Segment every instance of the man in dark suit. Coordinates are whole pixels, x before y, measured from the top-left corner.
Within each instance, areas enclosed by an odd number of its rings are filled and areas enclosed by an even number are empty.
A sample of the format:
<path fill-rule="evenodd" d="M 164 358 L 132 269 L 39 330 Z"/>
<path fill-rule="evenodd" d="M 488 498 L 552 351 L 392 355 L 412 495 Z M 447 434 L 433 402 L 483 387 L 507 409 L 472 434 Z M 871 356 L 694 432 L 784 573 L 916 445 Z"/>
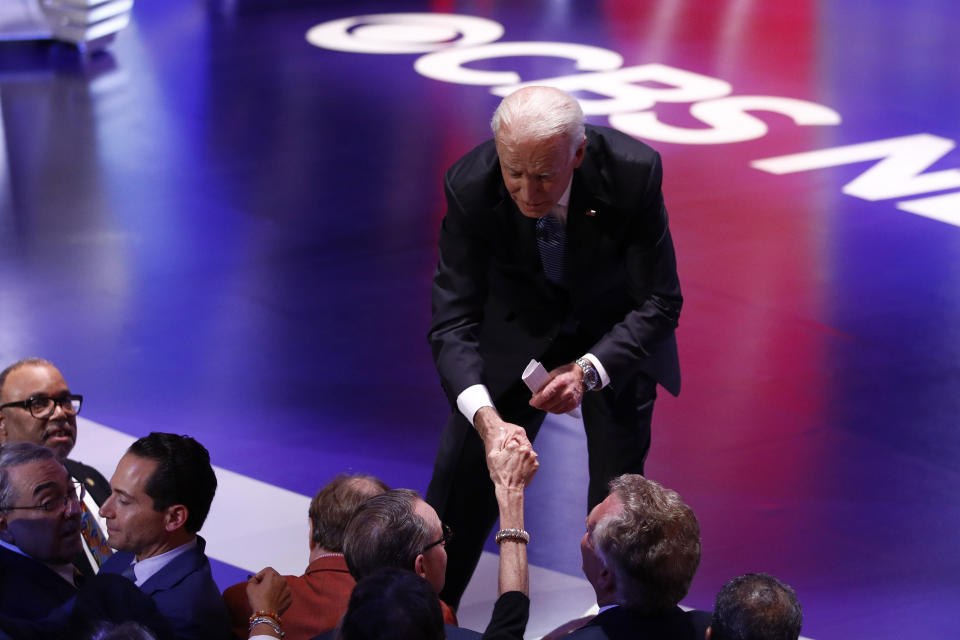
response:
<path fill-rule="evenodd" d="M 74 559 L 74 564 L 86 575 L 93 575 L 112 550 L 105 544 L 106 534 L 96 516 L 98 509 L 110 495 L 110 484 L 96 469 L 68 457 L 76 442 L 77 434 L 76 418 L 82 403 L 82 396 L 72 393 L 59 370 L 51 362 L 38 358 L 19 360 L 0 372 L 0 442 L 30 442 L 51 448 L 74 480 L 83 483 L 87 495 L 81 506 L 83 548 Z"/>
<path fill-rule="evenodd" d="M 684 611 L 677 605 L 687 593 L 699 563 L 701 551 L 699 524 L 694 514 L 677 493 L 637 474 L 626 474 L 611 481 L 609 494 L 587 517 L 587 529 L 581 540 L 582 568 L 585 576 L 594 589 L 600 611 L 598 615 L 569 622 L 545 637 L 551 639 L 565 637 L 578 640 L 592 638 L 609 640 L 635 638 L 650 640 L 702 640 L 710 620 L 710 613 L 703 611 Z"/>
<path fill-rule="evenodd" d="M 165 433 L 152 433 L 133 443 L 121 459 L 111 480 L 113 493 L 101 508 L 101 515 L 106 519 L 110 545 L 119 550 L 101 566 L 101 572 L 124 574 L 153 599 L 180 639 L 214 639 L 230 637 L 227 610 L 212 576 L 209 562 L 204 553 L 205 541 L 197 535 L 209 511 L 217 483 L 207 450 L 193 438 Z"/>
<path fill-rule="evenodd" d="M 566 413 L 582 405 L 589 457 L 588 509 L 603 500 L 608 480 L 626 472 L 641 473 L 649 447 L 651 420 L 657 382 L 674 394 L 679 393 L 680 377 L 674 333 L 682 303 L 673 247 L 661 190 L 660 156 L 645 144 L 609 128 L 584 126 L 582 111 L 573 96 L 549 87 L 527 87 L 504 98 L 493 117 L 494 138 L 474 149 L 452 166 L 445 176 L 447 213 L 439 233 L 440 258 L 433 282 L 433 319 L 428 336 L 441 380 L 453 410 L 440 443 L 427 499 L 454 531 L 444 598 L 456 605 L 468 582 L 496 516 L 492 488 L 485 472 L 483 452 L 508 440 L 533 440 L 547 412 Z M 532 397 L 520 377 L 531 357 L 541 361 L 549 372 L 550 381 Z"/>
<path fill-rule="evenodd" d="M 63 466 L 59 463 L 50 449 L 30 443 L 6 443 L 0 449 L 0 614 L 34 621 L 42 619 L 76 595 L 75 572 L 71 560 L 81 548 L 79 498 L 76 487 Z"/>

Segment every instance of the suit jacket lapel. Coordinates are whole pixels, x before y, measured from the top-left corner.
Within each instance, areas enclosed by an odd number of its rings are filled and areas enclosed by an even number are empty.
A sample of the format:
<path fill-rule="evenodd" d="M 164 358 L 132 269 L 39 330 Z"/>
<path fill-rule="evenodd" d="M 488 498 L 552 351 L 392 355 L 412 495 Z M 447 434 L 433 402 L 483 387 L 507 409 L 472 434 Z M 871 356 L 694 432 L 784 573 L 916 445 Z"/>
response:
<path fill-rule="evenodd" d="M 589 160 L 589 156 L 585 156 L 580 168 L 575 170 L 567 214 L 567 249 L 568 285 L 571 292 L 578 288 L 585 281 L 597 250 L 600 237 L 600 218 L 611 205 L 610 200 L 606 192 L 604 179 Z"/>

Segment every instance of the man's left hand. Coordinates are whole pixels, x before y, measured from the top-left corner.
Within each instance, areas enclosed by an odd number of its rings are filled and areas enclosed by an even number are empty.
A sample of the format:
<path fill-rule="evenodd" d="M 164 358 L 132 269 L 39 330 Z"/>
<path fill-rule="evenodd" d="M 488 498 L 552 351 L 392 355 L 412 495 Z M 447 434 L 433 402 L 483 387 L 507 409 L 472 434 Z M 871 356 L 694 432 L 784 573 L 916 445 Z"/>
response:
<path fill-rule="evenodd" d="M 533 407 L 552 413 L 561 414 L 571 411 L 579 406 L 582 400 L 583 392 L 583 370 L 575 363 L 570 363 L 556 368 L 549 372 L 551 379 L 540 391 L 533 395 L 529 403 Z"/>

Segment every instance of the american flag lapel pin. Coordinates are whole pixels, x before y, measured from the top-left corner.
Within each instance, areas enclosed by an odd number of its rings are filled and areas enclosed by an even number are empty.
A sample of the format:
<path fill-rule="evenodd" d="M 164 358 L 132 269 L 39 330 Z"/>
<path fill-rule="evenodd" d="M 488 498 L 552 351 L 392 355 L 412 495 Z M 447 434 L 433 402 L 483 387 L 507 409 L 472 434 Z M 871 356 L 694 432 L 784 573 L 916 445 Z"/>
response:
<path fill-rule="evenodd" d="M 595 217 L 597 213 L 596 210 L 592 209 L 588 209 L 585 213 L 587 217 Z"/>

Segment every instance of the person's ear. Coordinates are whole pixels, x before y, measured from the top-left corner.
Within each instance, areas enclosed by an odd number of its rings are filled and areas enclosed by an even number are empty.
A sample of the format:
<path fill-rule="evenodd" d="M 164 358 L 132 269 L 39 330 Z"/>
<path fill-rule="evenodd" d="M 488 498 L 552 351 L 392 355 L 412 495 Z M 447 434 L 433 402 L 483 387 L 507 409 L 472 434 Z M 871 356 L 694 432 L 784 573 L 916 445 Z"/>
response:
<path fill-rule="evenodd" d="M 416 558 L 414 568 L 415 573 L 421 577 L 426 578 L 426 573 L 424 565 L 424 554 L 419 554 Z"/>
<path fill-rule="evenodd" d="M 308 517 L 308 527 L 309 531 L 308 548 L 311 552 L 315 548 L 316 544 L 314 541 L 314 526 L 312 518 Z"/>
<path fill-rule="evenodd" d="M 173 505 L 167 508 L 165 518 L 165 529 L 169 532 L 174 531 L 184 526 L 188 518 L 188 510 L 185 505 L 179 504 L 181 505 Z"/>

